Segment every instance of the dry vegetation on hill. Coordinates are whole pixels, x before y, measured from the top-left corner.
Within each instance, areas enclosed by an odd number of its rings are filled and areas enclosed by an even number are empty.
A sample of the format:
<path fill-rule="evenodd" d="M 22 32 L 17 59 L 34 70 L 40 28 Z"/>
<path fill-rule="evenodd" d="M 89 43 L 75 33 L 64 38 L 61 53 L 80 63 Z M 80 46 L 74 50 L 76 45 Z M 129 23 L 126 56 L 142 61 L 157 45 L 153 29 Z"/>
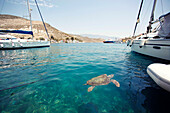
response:
<path fill-rule="evenodd" d="M 30 21 L 27 19 L 21 17 L 9 15 L 0 15 L 0 29 L 10 30 L 14 29 L 15 30 L 30 30 Z M 102 39 L 94 39 L 86 37 L 84 37 L 77 35 L 68 34 L 58 30 L 47 23 L 46 22 L 47 31 L 48 29 L 49 36 L 52 41 L 53 42 L 57 42 L 61 40 L 67 41 L 71 40 L 75 40 L 81 42 L 101 42 L 104 40 Z M 40 21 L 32 21 L 32 24 L 34 36 L 35 39 L 45 39 L 43 38 L 48 36 L 47 35 L 44 28 L 43 23 Z M 29 38 L 33 37 L 31 35 L 19 34 L 10 34 L 17 37 L 18 38 Z"/>

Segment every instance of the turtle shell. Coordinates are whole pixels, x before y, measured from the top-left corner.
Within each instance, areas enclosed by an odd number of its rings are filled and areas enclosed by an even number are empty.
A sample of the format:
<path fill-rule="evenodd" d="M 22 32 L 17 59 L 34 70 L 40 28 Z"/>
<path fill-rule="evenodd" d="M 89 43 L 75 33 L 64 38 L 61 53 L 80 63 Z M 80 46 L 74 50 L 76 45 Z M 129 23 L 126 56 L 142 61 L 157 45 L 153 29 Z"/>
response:
<path fill-rule="evenodd" d="M 96 86 L 97 85 L 106 85 L 110 83 L 110 79 L 109 76 L 108 78 L 106 74 L 102 75 L 101 75 L 93 78 L 87 81 L 87 84 L 90 85 Z"/>

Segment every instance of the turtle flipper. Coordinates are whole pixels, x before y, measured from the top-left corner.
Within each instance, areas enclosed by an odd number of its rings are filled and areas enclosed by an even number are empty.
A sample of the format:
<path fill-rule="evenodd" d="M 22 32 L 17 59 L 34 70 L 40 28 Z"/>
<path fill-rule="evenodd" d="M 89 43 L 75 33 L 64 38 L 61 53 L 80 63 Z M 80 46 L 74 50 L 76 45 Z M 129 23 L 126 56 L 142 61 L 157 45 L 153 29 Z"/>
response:
<path fill-rule="evenodd" d="M 114 74 L 112 74 L 107 76 L 110 78 L 113 78 L 114 76 Z"/>
<path fill-rule="evenodd" d="M 95 86 L 92 86 L 88 88 L 88 92 L 91 92 Z"/>
<path fill-rule="evenodd" d="M 113 83 L 118 87 L 120 87 L 120 85 L 118 81 L 112 79 L 111 82 Z"/>

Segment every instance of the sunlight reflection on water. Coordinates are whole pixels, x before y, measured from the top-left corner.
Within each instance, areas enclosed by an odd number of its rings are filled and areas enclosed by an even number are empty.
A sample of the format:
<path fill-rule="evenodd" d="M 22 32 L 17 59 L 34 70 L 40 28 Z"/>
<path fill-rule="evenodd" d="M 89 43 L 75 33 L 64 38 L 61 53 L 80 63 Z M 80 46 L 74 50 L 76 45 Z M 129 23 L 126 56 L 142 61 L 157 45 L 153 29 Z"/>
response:
<path fill-rule="evenodd" d="M 28 49 L 0 51 L 0 111 L 3 112 L 58 112 L 88 113 L 93 112 L 102 113 L 106 112 L 110 113 L 117 112 L 124 112 L 128 113 L 139 112 L 149 112 L 164 111 L 162 106 L 167 107 L 164 103 L 158 107 L 159 103 L 164 101 L 168 103 L 169 94 L 156 85 L 146 72 L 146 68 L 150 63 L 159 62 L 164 62 L 159 60 L 154 59 L 131 52 L 129 48 L 124 44 L 105 44 L 101 43 L 95 44 L 90 44 L 54 44 L 49 48 Z M 87 91 L 88 86 L 83 85 L 88 80 L 102 74 L 113 74 L 115 75 L 113 79 L 118 80 L 121 86 L 120 88 L 115 87 L 115 85 L 111 83 L 105 86 L 96 86 L 93 91 L 89 93 Z M 157 95 L 152 96 L 153 92 Z M 161 95 L 157 101 L 158 95 Z M 150 106 L 153 102 L 155 104 Z"/>

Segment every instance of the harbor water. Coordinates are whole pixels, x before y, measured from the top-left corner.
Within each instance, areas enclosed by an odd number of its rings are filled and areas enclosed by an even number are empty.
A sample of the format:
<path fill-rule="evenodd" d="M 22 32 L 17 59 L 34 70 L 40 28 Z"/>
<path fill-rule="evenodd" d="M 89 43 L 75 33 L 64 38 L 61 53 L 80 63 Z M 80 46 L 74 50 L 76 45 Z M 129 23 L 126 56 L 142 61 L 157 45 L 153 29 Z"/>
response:
<path fill-rule="evenodd" d="M 130 48 L 125 45 L 127 44 L 115 44 L 93 43 L 80 43 L 75 44 L 52 44 L 50 48 L 38 48 L 14 50 L 1 50 L 0 53 L 0 112 L 3 113 L 165 113 L 169 111 L 170 93 L 160 88 L 149 76 L 146 71 L 148 65 L 152 63 L 168 63 L 168 62 L 138 54 L 130 51 Z M 97 86 L 90 92 L 87 91 L 89 85 L 84 85 L 89 79 L 101 75 L 106 73 L 107 75 L 114 74 L 113 79 L 117 80 L 120 83 L 120 87 L 116 87 L 113 83 L 107 85 Z"/>

